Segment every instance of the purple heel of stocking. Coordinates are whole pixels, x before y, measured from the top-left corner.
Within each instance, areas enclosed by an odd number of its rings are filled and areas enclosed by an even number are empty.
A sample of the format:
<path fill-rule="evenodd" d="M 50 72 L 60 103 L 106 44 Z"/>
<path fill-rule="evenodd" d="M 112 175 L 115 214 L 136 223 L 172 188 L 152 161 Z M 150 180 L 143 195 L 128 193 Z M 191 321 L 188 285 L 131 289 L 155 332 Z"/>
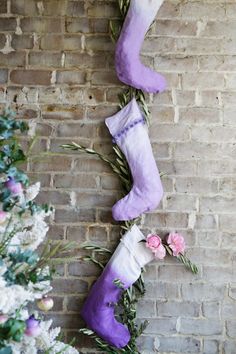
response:
<path fill-rule="evenodd" d="M 114 307 L 121 297 L 121 290 L 112 282 L 116 279 L 121 279 L 110 267 L 106 267 L 104 272 L 93 286 L 87 299 L 83 307 L 81 314 L 87 325 L 91 329 L 107 342 L 111 345 L 117 348 L 122 348 L 127 345 L 130 339 L 130 335 L 127 328 L 115 319 L 115 311 Z"/>
<path fill-rule="evenodd" d="M 116 72 L 119 80 L 130 86 L 137 88 L 150 93 L 156 93 L 164 91 L 166 87 L 166 80 L 162 75 L 152 70 L 141 63 L 140 58 L 140 51 L 146 34 L 155 17 L 158 10 L 163 2 L 163 0 L 131 0 L 130 6 L 118 41 L 116 46 L 115 59 Z"/>

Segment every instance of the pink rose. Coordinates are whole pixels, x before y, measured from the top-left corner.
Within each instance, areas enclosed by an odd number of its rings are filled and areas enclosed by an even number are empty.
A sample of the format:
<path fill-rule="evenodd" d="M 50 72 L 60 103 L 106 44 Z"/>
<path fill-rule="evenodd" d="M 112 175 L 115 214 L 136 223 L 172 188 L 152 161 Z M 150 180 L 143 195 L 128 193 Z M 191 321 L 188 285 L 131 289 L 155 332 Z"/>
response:
<path fill-rule="evenodd" d="M 162 245 L 162 241 L 160 237 L 157 235 L 153 235 L 151 234 L 147 236 L 146 243 L 146 247 L 150 249 L 154 254 L 156 258 L 161 259 L 163 259 L 164 258 L 166 254 L 166 250 L 164 246 Z"/>
<path fill-rule="evenodd" d="M 175 233 L 171 233 L 168 235 L 167 242 L 169 246 L 173 252 L 173 256 L 177 256 L 185 251 L 185 247 L 186 247 L 184 238 L 181 234 Z"/>

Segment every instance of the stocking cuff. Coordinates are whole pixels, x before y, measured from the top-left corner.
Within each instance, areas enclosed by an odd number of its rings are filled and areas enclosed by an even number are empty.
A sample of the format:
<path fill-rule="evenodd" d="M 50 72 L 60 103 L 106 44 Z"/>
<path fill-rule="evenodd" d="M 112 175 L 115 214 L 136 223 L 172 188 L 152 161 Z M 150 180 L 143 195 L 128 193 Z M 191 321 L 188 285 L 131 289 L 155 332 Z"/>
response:
<path fill-rule="evenodd" d="M 150 262 L 155 258 L 153 253 L 152 253 L 150 249 L 146 248 L 145 243 L 141 241 L 145 240 L 145 238 L 140 230 L 137 225 L 135 225 L 122 237 L 121 241 L 126 247 L 133 256 L 140 267 L 141 268 L 143 267 Z"/>
<path fill-rule="evenodd" d="M 137 124 L 144 122 L 144 118 L 134 97 L 124 108 L 114 115 L 106 119 L 105 122 L 112 136 L 115 141 L 133 127 Z"/>

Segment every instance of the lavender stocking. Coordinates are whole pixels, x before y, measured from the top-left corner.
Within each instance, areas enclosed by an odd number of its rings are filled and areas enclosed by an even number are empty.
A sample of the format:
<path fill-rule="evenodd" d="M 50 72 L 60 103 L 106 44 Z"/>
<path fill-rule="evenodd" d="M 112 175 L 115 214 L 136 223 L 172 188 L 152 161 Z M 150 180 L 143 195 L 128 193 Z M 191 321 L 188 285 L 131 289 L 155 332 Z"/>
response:
<path fill-rule="evenodd" d="M 93 286 L 83 307 L 81 313 L 88 327 L 94 331 L 109 344 L 118 348 L 122 348 L 127 345 L 130 339 L 130 334 L 127 328 L 115 319 L 114 306 L 119 300 L 123 291 L 114 284 L 114 280 L 120 280 L 123 284 L 125 289 L 131 286 L 139 277 L 141 273 L 141 268 L 154 259 L 154 255 L 150 250 L 146 248 L 145 243 L 139 242 L 146 238 L 135 224 L 122 238 L 118 246 L 104 270 L 102 274 Z"/>
<path fill-rule="evenodd" d="M 143 213 L 155 209 L 159 203 L 163 195 L 163 190 L 157 166 L 153 154 L 144 118 L 135 99 L 132 99 L 132 101 L 120 111 L 111 117 L 107 118 L 105 122 L 113 138 L 124 154 L 131 170 L 133 181 L 133 185 L 129 194 L 115 204 L 112 209 L 113 217 L 116 220 L 131 220 L 141 215 Z"/>
<path fill-rule="evenodd" d="M 121 81 L 128 85 L 147 92 L 154 93 L 161 92 L 165 89 L 166 83 L 164 77 L 142 64 L 140 60 L 140 52 L 145 35 L 156 16 L 157 13 L 164 0 L 131 0 L 130 6 L 126 18 L 116 47 L 115 62 L 117 75 L 120 80 Z"/>

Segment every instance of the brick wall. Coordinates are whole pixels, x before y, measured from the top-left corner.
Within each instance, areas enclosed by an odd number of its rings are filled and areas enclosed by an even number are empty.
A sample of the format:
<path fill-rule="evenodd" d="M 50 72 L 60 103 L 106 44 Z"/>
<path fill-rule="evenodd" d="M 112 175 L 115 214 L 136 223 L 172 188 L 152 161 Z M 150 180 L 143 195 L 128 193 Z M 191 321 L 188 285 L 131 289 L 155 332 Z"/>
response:
<path fill-rule="evenodd" d="M 200 275 L 194 276 L 173 260 L 153 263 L 148 268 L 145 276 L 147 292 L 139 307 L 139 317 L 150 319 L 150 324 L 140 343 L 142 353 L 175 353 L 236 354 L 236 256 L 236 221 L 235 217 L 236 163 L 236 0 L 165 0 L 163 5 L 143 47 L 143 61 L 166 75 L 169 85 L 165 94 L 147 97 L 152 113 L 152 123 L 150 131 L 154 151 L 160 170 L 166 175 L 163 179 L 165 194 L 162 204 L 156 212 L 146 215 L 143 228 L 146 233 L 152 231 L 164 232 L 176 229 L 185 235 L 189 248 L 189 257 L 200 265 Z M 113 60 L 114 46 L 108 35 L 108 19 L 119 17 L 117 1 L 15 0 L 0 0 L 0 97 L 1 109 L 7 105 L 17 110 L 19 117 L 27 118 L 32 128 L 40 137 L 34 151 L 61 153 L 61 156 L 53 156 L 32 162 L 28 166 L 33 178 L 42 182 L 41 201 L 49 201 L 57 207 L 50 231 L 50 238 L 73 240 L 79 243 L 89 240 L 114 249 L 119 239 L 119 227 L 112 222 L 110 207 L 119 196 L 119 183 L 109 169 L 95 158 L 76 154 L 62 155 L 60 144 L 75 141 L 111 154 L 111 140 L 104 124 L 105 117 L 117 111 L 117 95 L 123 87 L 116 79 Z M 81 353 L 95 353 L 94 345 L 87 338 L 78 336 L 75 330 L 83 325 L 78 313 L 89 286 L 98 275 L 97 267 L 77 261 L 60 267 L 58 275 L 54 282 L 55 304 L 53 315 L 55 323 L 63 327 L 68 338 L 77 335 Z"/>

